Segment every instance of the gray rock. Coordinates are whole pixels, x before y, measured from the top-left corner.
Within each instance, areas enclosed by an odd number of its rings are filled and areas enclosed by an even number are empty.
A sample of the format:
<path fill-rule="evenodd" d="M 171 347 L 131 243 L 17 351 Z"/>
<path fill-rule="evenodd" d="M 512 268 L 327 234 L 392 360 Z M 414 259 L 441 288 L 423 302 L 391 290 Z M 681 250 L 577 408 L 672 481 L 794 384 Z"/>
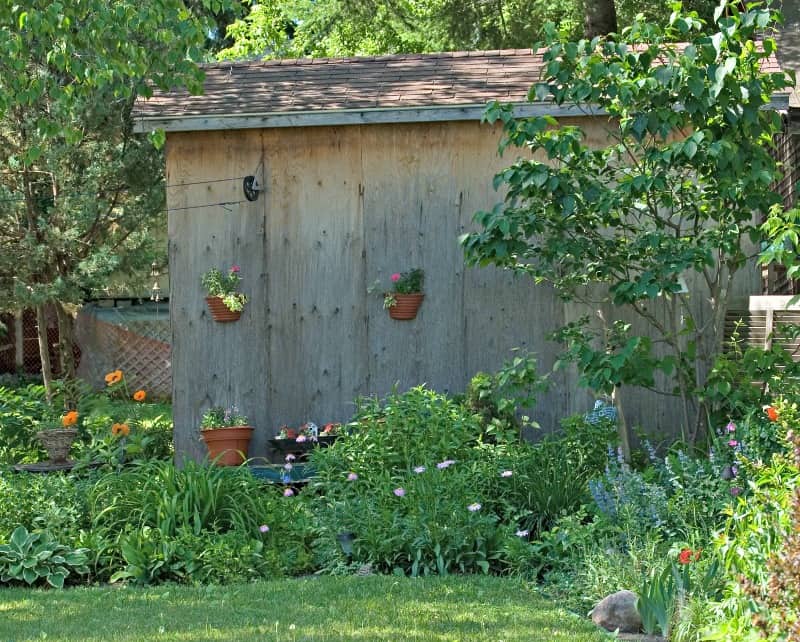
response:
<path fill-rule="evenodd" d="M 596 605 L 591 614 L 592 621 L 597 625 L 609 631 L 619 630 L 620 633 L 637 633 L 641 630 L 642 620 L 636 608 L 637 595 L 630 591 L 624 590 L 607 596 Z"/>

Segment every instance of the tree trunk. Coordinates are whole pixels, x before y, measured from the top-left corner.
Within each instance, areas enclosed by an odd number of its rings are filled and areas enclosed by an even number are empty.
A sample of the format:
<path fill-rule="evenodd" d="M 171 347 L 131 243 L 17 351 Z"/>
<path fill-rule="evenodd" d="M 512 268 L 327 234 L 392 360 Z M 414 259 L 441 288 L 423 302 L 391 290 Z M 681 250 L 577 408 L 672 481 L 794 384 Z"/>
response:
<path fill-rule="evenodd" d="M 61 376 L 67 384 L 64 388 L 65 396 L 65 409 L 74 409 L 78 401 L 78 395 L 74 383 L 76 379 L 75 370 L 75 363 L 73 349 L 73 320 L 60 302 L 55 302 L 57 316 L 59 336 L 59 359 L 61 367 Z"/>
<path fill-rule="evenodd" d="M 52 374 L 49 353 L 49 342 L 47 334 L 47 324 L 44 304 L 40 303 L 35 306 L 37 321 L 37 332 L 43 382 L 45 389 L 45 396 L 49 404 L 52 400 Z"/>
<path fill-rule="evenodd" d="M 617 411 L 617 430 L 621 449 L 624 461 L 627 463 L 631 462 L 630 432 L 625 417 L 621 401 L 619 397 L 619 387 L 615 387 L 611 394 L 612 402 Z"/>
<path fill-rule="evenodd" d="M 596 36 L 603 36 L 617 31 L 617 19 L 614 0 L 584 0 L 585 34 L 586 38 L 592 38 Z"/>

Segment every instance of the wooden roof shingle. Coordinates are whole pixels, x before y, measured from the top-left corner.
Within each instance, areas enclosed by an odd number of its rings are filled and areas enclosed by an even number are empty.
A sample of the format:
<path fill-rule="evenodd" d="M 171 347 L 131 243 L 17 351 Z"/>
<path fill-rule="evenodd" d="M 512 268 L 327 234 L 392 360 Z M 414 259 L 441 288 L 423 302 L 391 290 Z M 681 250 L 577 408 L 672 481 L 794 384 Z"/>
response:
<path fill-rule="evenodd" d="M 205 63 L 204 94 L 193 97 L 185 88 L 166 92 L 156 91 L 150 99 L 137 101 L 133 114 L 138 132 L 159 128 L 174 131 L 305 126 L 309 125 L 480 119 L 487 103 L 495 100 L 519 105 L 519 116 L 558 112 L 559 116 L 593 114 L 593 110 L 543 103 L 525 104 L 532 84 L 540 80 L 544 64 L 541 54 L 528 49 L 501 50 L 315 59 L 311 58 Z M 773 56 L 765 63 L 765 70 L 778 71 L 777 62 Z"/>

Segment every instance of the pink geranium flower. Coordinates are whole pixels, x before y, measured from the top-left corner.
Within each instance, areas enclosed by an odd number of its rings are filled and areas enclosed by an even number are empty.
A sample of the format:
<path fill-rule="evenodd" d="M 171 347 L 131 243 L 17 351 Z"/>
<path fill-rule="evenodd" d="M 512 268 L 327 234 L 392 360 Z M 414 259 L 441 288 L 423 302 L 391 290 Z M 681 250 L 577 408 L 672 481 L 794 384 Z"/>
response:
<path fill-rule="evenodd" d="M 230 272 L 235 273 L 241 272 L 240 271 L 241 267 L 235 264 L 230 268 Z"/>
<path fill-rule="evenodd" d="M 731 447 L 735 447 L 739 445 L 739 443 L 737 440 L 733 439 L 732 439 L 728 441 L 728 445 Z"/>
<path fill-rule="evenodd" d="M 736 427 L 735 423 L 731 421 L 726 426 L 726 431 L 730 433 L 731 433 L 735 432 L 736 428 Z"/>
<path fill-rule="evenodd" d="M 401 278 L 401 274 L 399 273 L 393 273 L 390 278 L 393 283 L 397 283 Z"/>

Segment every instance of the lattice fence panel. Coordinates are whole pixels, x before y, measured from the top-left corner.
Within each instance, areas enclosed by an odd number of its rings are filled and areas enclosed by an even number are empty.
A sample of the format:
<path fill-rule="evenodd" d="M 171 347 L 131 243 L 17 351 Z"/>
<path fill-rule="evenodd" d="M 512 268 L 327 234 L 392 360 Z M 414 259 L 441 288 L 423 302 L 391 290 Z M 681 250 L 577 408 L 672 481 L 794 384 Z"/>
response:
<path fill-rule="evenodd" d="M 147 390 L 149 397 L 171 397 L 171 369 L 169 335 L 170 331 L 168 321 L 132 321 L 123 325 L 103 321 L 88 313 L 82 311 L 78 320 L 80 343 L 84 353 L 84 367 L 79 374 L 96 385 L 103 385 L 103 378 L 106 373 L 116 369 L 122 370 L 130 387 Z"/>

